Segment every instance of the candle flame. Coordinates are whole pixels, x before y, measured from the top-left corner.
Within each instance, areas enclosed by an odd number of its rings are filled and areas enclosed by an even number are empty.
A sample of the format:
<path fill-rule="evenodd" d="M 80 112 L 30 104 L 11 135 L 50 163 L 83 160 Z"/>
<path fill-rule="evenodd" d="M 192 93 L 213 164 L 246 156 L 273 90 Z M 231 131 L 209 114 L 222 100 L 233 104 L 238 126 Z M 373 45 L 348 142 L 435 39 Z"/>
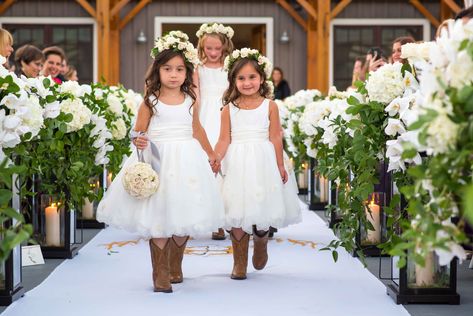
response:
<path fill-rule="evenodd" d="M 57 207 L 57 203 L 51 203 L 50 207 Z"/>

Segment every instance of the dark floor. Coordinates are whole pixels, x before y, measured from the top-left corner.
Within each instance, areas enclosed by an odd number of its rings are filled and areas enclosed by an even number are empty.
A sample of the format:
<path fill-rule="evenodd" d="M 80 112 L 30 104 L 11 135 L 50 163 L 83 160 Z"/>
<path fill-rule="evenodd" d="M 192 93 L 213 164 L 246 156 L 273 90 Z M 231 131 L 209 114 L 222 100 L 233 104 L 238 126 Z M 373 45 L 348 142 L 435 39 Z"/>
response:
<path fill-rule="evenodd" d="M 416 316 L 473 316 L 473 269 L 468 269 L 468 262 L 465 262 L 458 266 L 458 280 L 457 291 L 461 298 L 461 305 L 407 305 L 405 306 L 411 315 Z M 33 289 L 49 276 L 49 274 L 64 260 L 58 259 L 46 259 L 44 265 L 32 266 L 23 268 L 23 285 L 26 291 Z M 367 258 L 367 267 L 371 273 L 378 277 L 379 271 L 379 258 Z M 84 233 L 82 246 L 92 239 L 100 230 L 92 229 L 83 230 Z M 390 258 L 382 258 L 382 276 L 388 276 L 390 269 Z M 317 214 L 326 220 L 323 211 L 316 211 Z M 0 307 L 0 313 L 4 311 L 5 307 Z M 381 310 L 379 315 L 383 315 Z M 81 255 L 79 250 L 79 256 Z"/>

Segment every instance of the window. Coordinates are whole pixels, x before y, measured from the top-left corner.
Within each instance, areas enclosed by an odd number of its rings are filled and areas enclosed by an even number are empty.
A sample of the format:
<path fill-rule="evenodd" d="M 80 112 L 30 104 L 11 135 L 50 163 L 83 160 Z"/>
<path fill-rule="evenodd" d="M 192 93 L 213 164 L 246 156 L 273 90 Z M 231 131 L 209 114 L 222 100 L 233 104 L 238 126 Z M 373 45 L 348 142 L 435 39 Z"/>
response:
<path fill-rule="evenodd" d="M 78 70 L 78 75 L 81 83 L 90 83 L 94 81 L 93 74 L 93 25 L 87 24 L 83 25 L 79 24 L 68 25 L 54 24 L 47 25 L 39 24 L 8 24 L 6 23 L 1 25 L 10 32 L 14 38 L 14 48 L 16 49 L 26 44 L 31 44 L 36 46 L 41 49 L 50 46 L 59 46 L 65 51 L 69 64 L 75 66 Z M 13 61 L 13 55 L 10 60 Z"/>
<path fill-rule="evenodd" d="M 386 57 L 390 58 L 392 49 L 392 41 L 399 36 L 411 36 L 417 40 L 423 40 L 423 25 L 418 25 L 334 25 L 333 30 L 333 84 L 340 90 L 344 90 L 351 85 L 354 63 L 357 57 L 362 57 L 364 59 L 369 48 L 377 46 L 382 48 Z"/>

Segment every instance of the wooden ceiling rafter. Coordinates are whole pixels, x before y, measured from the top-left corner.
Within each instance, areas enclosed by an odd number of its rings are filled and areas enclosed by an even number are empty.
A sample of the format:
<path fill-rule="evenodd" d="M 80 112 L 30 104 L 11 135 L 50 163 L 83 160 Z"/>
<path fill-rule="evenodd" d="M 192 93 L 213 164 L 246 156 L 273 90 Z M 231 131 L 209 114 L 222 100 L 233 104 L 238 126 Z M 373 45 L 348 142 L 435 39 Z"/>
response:
<path fill-rule="evenodd" d="M 3 2 L 0 6 L 0 15 L 1 15 L 16 1 L 14 0 L 7 0 Z"/>
<path fill-rule="evenodd" d="M 275 0 L 275 2 L 283 8 L 306 32 L 307 30 L 307 21 L 286 1 L 288 0 Z"/>
<path fill-rule="evenodd" d="M 92 6 L 87 0 L 76 0 L 77 3 L 82 6 L 82 8 L 88 12 L 94 19 L 97 19 L 97 13 L 95 9 Z"/>
<path fill-rule="evenodd" d="M 138 4 L 119 22 L 119 30 L 122 30 L 138 13 L 147 5 L 153 1 L 151 0 L 140 0 Z"/>
<path fill-rule="evenodd" d="M 353 0 L 342 0 L 341 2 L 337 4 L 333 10 L 331 12 L 330 17 L 331 21 L 333 19 L 341 13 L 352 1 Z"/>
<path fill-rule="evenodd" d="M 425 17 L 430 21 L 430 23 L 437 27 L 440 25 L 440 21 L 435 17 L 432 14 L 419 0 L 409 0 L 410 3 Z"/>
<path fill-rule="evenodd" d="M 316 20 L 317 18 L 317 12 L 314 7 L 309 1 L 305 0 L 296 0 L 296 1 L 309 15 L 311 17 Z"/>

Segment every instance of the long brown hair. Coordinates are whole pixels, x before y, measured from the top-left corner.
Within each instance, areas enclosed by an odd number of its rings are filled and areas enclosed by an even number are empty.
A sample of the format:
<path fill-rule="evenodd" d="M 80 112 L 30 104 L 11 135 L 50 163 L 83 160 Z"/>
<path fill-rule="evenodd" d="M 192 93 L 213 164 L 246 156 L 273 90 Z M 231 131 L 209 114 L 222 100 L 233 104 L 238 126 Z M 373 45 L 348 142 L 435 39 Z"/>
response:
<path fill-rule="evenodd" d="M 229 87 L 225 92 L 223 98 L 223 104 L 226 105 L 232 102 L 236 107 L 240 107 L 235 102 L 241 95 L 237 88 L 236 83 L 236 78 L 238 74 L 243 67 L 248 64 L 252 65 L 259 75 L 263 82 L 260 86 L 259 90 L 259 94 L 265 98 L 269 98 L 271 95 L 271 90 L 268 84 L 265 79 L 266 77 L 264 70 L 258 63 L 257 61 L 252 59 L 246 58 L 241 58 L 234 62 L 231 68 L 228 73 L 228 77 Z"/>
<path fill-rule="evenodd" d="M 222 55 L 220 58 L 220 62 L 223 63 L 225 58 L 233 51 L 234 47 L 233 42 L 226 35 L 219 33 L 206 33 L 200 37 L 198 41 L 198 47 L 197 45 L 198 55 L 199 59 L 204 63 L 206 62 L 207 58 L 205 54 L 204 48 L 205 40 L 209 37 L 211 37 L 218 38 L 222 44 Z"/>
<path fill-rule="evenodd" d="M 154 108 L 157 104 L 160 92 L 161 85 L 161 81 L 159 73 L 159 69 L 171 59 L 177 56 L 181 57 L 186 67 L 186 77 L 184 83 L 180 86 L 180 91 L 192 98 L 194 103 L 196 99 L 196 96 L 193 89 L 195 87 L 192 76 L 194 69 L 193 63 L 187 62 L 183 54 L 179 51 L 175 51 L 170 48 L 159 53 L 155 58 L 154 62 L 148 69 L 145 79 L 145 95 L 144 99 L 145 105 L 150 109 L 150 113 L 154 113 Z M 150 98 L 154 94 L 156 97 L 151 103 Z"/>

